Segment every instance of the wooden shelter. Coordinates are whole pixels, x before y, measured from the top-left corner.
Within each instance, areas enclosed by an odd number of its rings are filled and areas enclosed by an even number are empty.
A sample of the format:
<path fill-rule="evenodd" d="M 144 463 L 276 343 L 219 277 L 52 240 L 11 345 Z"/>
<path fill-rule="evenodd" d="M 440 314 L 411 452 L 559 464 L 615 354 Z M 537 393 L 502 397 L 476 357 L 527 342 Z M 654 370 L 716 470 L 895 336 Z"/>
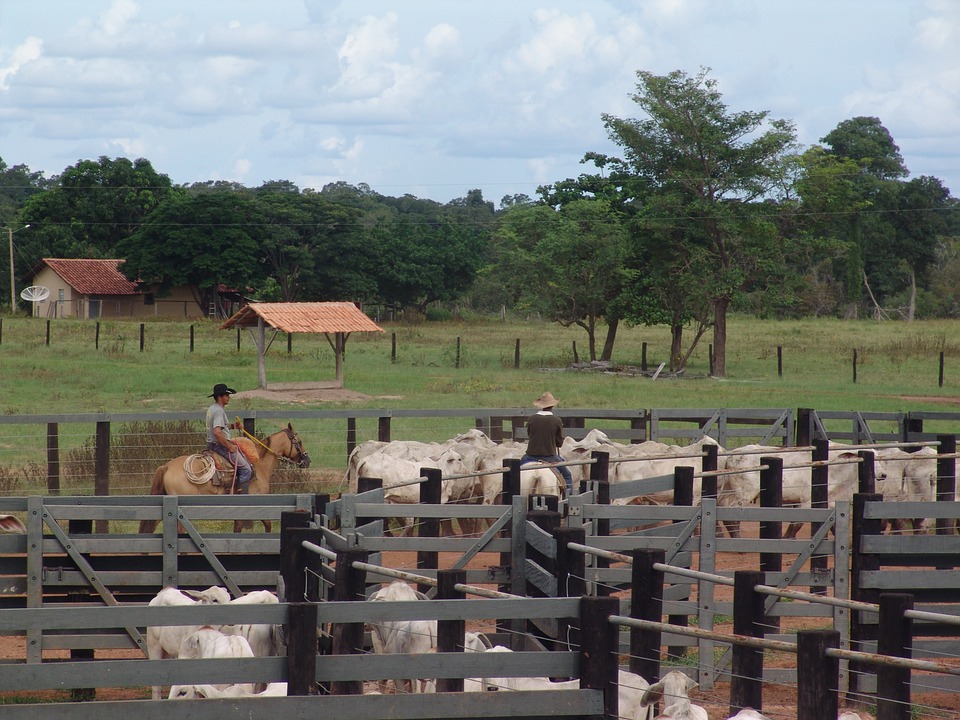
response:
<path fill-rule="evenodd" d="M 242 328 L 257 329 L 253 333 L 258 352 L 258 388 L 267 389 L 265 365 L 265 354 L 278 332 L 293 333 L 323 333 L 334 350 L 336 369 L 336 379 L 334 387 L 342 389 L 344 376 L 343 366 L 344 348 L 349 335 L 354 332 L 385 332 L 351 302 L 327 302 L 271 303 L 262 302 L 248 304 L 222 324 L 221 329 Z M 269 326 L 274 331 L 268 344 L 266 337 L 266 330 Z"/>

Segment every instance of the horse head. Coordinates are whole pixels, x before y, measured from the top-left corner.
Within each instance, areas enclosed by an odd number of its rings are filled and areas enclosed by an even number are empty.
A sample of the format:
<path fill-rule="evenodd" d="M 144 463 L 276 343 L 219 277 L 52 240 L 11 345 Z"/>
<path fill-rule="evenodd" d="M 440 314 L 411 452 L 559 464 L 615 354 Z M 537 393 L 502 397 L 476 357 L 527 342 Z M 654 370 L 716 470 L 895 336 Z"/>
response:
<path fill-rule="evenodd" d="M 283 430 L 290 442 L 290 451 L 284 455 L 296 464 L 298 468 L 309 468 L 311 461 L 308 453 L 304 448 L 301 440 L 298 434 L 293 430 L 292 425 L 288 423 L 288 427 Z"/>

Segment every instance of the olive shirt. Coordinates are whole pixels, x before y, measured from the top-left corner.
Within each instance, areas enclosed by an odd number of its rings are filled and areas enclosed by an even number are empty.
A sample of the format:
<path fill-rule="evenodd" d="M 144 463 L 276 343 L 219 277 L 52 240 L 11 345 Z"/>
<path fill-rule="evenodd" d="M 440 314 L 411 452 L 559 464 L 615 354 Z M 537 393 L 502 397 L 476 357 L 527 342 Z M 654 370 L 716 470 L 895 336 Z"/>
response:
<path fill-rule="evenodd" d="M 530 417 L 527 424 L 528 443 L 526 453 L 527 455 L 539 457 L 556 456 L 563 443 L 563 427 L 562 420 L 551 412 L 547 411 L 540 411 Z"/>

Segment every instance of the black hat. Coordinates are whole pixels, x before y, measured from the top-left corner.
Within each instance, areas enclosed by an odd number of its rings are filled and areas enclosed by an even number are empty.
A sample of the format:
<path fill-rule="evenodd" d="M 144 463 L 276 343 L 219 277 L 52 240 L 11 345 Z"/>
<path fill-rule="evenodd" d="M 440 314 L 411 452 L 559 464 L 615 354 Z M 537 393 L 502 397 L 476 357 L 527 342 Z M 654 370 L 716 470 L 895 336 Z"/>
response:
<path fill-rule="evenodd" d="M 213 393 L 207 397 L 216 398 L 223 395 L 229 395 L 236 394 L 236 391 L 230 388 L 224 383 L 219 383 L 214 386 Z"/>

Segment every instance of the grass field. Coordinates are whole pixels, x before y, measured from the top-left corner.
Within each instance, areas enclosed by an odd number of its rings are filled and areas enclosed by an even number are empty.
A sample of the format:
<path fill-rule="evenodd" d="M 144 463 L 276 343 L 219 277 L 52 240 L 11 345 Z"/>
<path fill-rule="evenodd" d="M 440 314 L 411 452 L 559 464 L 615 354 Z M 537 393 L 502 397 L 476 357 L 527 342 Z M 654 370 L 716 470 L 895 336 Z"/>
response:
<path fill-rule="evenodd" d="M 453 407 L 526 407 L 547 388 L 567 407 L 627 408 L 644 407 L 810 407 L 826 410 L 890 411 L 951 409 L 960 397 L 960 321 L 894 322 L 818 320 L 769 321 L 734 316 L 730 321 L 726 379 L 709 378 L 709 336 L 702 341 L 681 378 L 648 377 L 611 372 L 569 370 L 576 342 L 580 361 L 587 359 L 585 332 L 544 322 L 498 322 L 383 324 L 385 334 L 355 334 L 348 339 L 345 365 L 346 388 L 371 397 L 322 405 L 328 407 L 448 408 Z M 62 319 L 49 322 L 42 319 L 5 317 L 0 328 L 0 359 L 3 375 L 0 415 L 64 412 L 177 411 L 202 409 L 215 382 L 226 382 L 238 390 L 252 390 L 258 385 L 256 353 L 252 338 L 245 333 L 237 350 L 237 332 L 219 330 L 217 322 L 194 322 L 194 350 L 190 351 L 190 323 L 158 321 L 144 323 L 142 351 L 139 321 L 101 319 L 98 339 L 96 322 Z M 289 352 L 286 335 L 278 334 L 265 360 L 268 383 L 307 382 L 334 378 L 333 355 L 325 336 L 294 335 Z M 668 357 L 669 336 L 666 328 L 621 328 L 614 354 L 615 368 L 641 365 L 643 343 L 647 345 L 647 366 L 652 370 Z M 282 408 L 283 404 L 257 399 L 258 409 Z M 253 407 L 253 400 L 237 398 L 232 408 Z M 520 369 L 513 369 L 516 340 L 520 341 Z M 939 384 L 940 352 L 944 357 L 943 386 Z M 782 377 L 778 376 L 778 347 L 782 348 Z M 854 351 L 858 357 L 854 382 Z"/>
<path fill-rule="evenodd" d="M 674 408 L 779 408 L 880 412 L 957 409 L 960 398 L 960 323 L 944 321 L 905 323 L 836 320 L 764 321 L 735 316 L 730 323 L 726 378 L 709 378 L 709 338 L 701 343 L 682 377 L 651 377 L 629 372 L 641 364 L 644 342 L 650 371 L 666 359 L 670 341 L 666 328 L 621 328 L 611 371 L 571 369 L 574 343 L 585 360 L 586 333 L 548 323 L 487 321 L 383 325 L 385 333 L 350 336 L 347 346 L 344 377 L 350 400 L 303 395 L 294 403 L 247 396 L 233 398 L 227 413 L 245 410 L 527 408 L 545 389 L 555 393 L 564 408 L 631 409 Z M 42 423 L 10 423 L 17 415 L 202 411 L 214 384 L 221 381 L 244 393 L 257 389 L 257 357 L 252 338 L 244 332 L 238 351 L 236 331 L 220 331 L 217 322 L 194 322 L 191 352 L 189 322 L 152 321 L 142 325 L 138 321 L 108 320 L 92 321 L 4 317 L 0 329 L 0 363 L 3 373 L 0 413 L 8 422 L 0 424 L 0 495 L 16 496 L 43 493 L 46 486 L 46 426 Z M 202 443 L 201 422 L 121 426 L 112 428 L 111 494 L 145 493 L 155 466 Z M 336 491 L 346 460 L 345 420 L 298 419 L 295 424 L 315 462 L 309 471 L 282 471 L 274 492 Z M 306 383 L 334 378 L 334 356 L 325 336 L 276 336 L 265 359 L 268 383 Z M 83 494 L 92 492 L 94 425 L 86 422 L 63 422 L 59 428 L 62 493 Z M 473 417 L 453 418 L 393 419 L 392 438 L 442 441 L 473 427 Z M 357 421 L 357 441 L 377 437 L 376 417 Z M 516 341 L 520 340 L 520 368 L 514 369 Z M 939 385 L 940 353 L 944 358 L 944 385 Z M 266 434 L 276 429 L 267 421 L 257 428 Z M 782 349 L 782 377 L 778 375 L 778 347 Z M 852 361 L 857 352 L 856 383 Z"/>

